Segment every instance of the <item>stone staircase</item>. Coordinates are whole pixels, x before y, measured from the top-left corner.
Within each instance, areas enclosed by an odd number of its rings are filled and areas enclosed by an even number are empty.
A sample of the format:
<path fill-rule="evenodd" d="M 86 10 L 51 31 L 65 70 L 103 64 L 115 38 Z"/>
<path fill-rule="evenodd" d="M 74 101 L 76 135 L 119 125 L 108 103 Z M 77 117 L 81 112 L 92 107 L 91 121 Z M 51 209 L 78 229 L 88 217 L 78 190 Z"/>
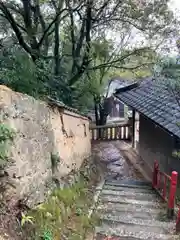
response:
<path fill-rule="evenodd" d="M 96 227 L 95 232 L 95 240 L 103 240 L 107 239 L 112 240 L 167 240 L 180 239 L 180 237 L 174 234 L 175 221 L 168 221 L 166 218 L 166 206 L 161 200 L 159 196 L 152 189 L 150 184 L 146 182 L 130 180 L 107 180 L 104 185 L 99 198 L 99 203 L 97 209 L 101 219 L 102 220 L 100 226 Z"/>

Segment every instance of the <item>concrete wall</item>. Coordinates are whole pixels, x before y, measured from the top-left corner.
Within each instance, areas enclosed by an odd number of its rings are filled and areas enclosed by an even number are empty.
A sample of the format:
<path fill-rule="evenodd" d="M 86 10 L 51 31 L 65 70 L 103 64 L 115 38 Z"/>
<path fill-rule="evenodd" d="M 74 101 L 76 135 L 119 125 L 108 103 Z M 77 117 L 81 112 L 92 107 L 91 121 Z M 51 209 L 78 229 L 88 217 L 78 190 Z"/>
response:
<path fill-rule="evenodd" d="M 16 131 L 16 136 L 9 153 L 9 158 L 5 169 L 7 180 L 12 182 L 16 189 L 8 191 L 9 199 L 14 193 L 18 199 L 27 196 L 29 205 L 43 201 L 44 197 L 47 192 L 53 185 L 52 177 L 61 182 L 62 178 L 68 174 L 73 168 L 79 168 L 84 159 L 90 156 L 91 152 L 91 148 L 89 126 L 89 120 L 81 115 L 65 110 L 60 109 L 55 106 L 53 108 L 49 106 L 44 102 L 35 100 L 35 99 L 29 96 L 14 92 L 4 86 L 0 86 L 0 123 L 6 123 Z M 57 160 L 55 164 L 52 164 L 52 156 L 56 156 Z M 3 182 L 3 177 L 1 177 L 0 182 Z"/>
<path fill-rule="evenodd" d="M 174 148 L 174 140 L 172 136 L 161 128 L 155 125 L 153 122 L 142 115 L 140 115 L 139 137 L 139 152 L 140 156 L 144 159 L 147 164 L 152 167 L 155 159 L 159 162 L 161 170 L 162 170 L 169 174 L 174 168 L 176 164 L 174 166 L 175 160 L 177 164 L 179 162 L 172 157 L 172 153 Z M 180 161 L 179 163 L 179 171 L 180 169 Z"/>

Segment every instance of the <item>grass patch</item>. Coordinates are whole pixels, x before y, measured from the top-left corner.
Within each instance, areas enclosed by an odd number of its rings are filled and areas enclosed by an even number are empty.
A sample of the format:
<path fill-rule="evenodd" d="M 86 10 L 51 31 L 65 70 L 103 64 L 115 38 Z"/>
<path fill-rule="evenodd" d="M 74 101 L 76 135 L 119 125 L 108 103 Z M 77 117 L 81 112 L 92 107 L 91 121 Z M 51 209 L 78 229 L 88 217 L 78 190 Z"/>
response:
<path fill-rule="evenodd" d="M 25 214 L 22 215 L 21 224 L 22 231 L 23 235 L 22 239 L 35 240 L 61 240 L 84 240 L 87 234 L 93 231 L 94 226 L 99 223 L 99 218 L 97 215 L 93 214 L 91 218 L 88 218 L 88 213 L 93 203 L 93 199 L 94 193 L 93 188 L 96 184 L 98 169 L 96 167 L 96 174 L 93 168 L 86 167 L 83 171 L 81 168 L 81 173 L 79 181 L 75 183 L 70 187 L 67 187 L 63 189 L 55 189 L 49 197 L 46 202 L 39 205 Z"/>
<path fill-rule="evenodd" d="M 160 221 L 165 222 L 169 222 L 170 220 L 169 218 L 168 220 L 167 213 L 167 207 L 163 209 L 159 212 L 159 213 L 157 217 L 157 220 Z"/>

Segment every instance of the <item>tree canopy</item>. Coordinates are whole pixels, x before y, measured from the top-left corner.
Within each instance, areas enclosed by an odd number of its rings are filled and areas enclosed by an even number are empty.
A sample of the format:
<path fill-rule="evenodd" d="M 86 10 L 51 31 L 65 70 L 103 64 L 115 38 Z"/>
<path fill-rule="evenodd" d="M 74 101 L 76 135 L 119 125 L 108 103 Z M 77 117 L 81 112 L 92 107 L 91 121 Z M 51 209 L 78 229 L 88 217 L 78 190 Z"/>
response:
<path fill-rule="evenodd" d="M 160 1 L 156 0 L 152 3 L 148 1 L 125 0 L 121 1 L 117 0 L 37 0 L 8 0 L 10 1 L 0 0 L 0 14 L 1 36 L 0 43 L 1 53 L 0 60 L 1 78 L 15 90 L 25 92 L 34 96 L 43 97 L 50 95 L 64 101 L 67 104 L 80 108 L 91 105 L 94 97 L 98 97 L 109 77 L 118 72 L 133 72 L 133 77 L 139 70 L 139 75 L 143 72 L 147 73 L 156 60 L 156 50 L 178 32 L 177 21 L 168 7 L 168 1 Z M 134 38 L 141 39 L 140 43 L 133 43 Z"/>

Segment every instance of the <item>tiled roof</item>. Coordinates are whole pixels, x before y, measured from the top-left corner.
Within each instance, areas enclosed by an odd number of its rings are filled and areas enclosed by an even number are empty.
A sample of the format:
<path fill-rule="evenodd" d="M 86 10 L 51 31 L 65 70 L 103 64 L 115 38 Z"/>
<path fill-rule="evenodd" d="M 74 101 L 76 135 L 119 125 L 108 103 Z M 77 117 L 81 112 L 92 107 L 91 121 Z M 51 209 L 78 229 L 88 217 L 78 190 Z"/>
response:
<path fill-rule="evenodd" d="M 149 118 L 158 124 L 162 127 L 178 137 L 180 137 L 180 106 L 175 96 L 168 90 L 167 85 L 163 83 L 151 78 L 141 82 L 137 87 L 128 91 L 122 92 L 117 90 L 115 96 L 128 105 Z"/>
<path fill-rule="evenodd" d="M 104 95 L 106 96 L 107 89 L 109 88 L 108 92 L 108 96 L 107 97 L 113 96 L 111 95 L 118 89 L 123 88 L 133 83 L 129 80 L 123 78 L 117 77 L 115 78 L 113 78 L 109 80 L 110 85 L 108 88 L 108 85 L 106 86 Z"/>
<path fill-rule="evenodd" d="M 54 99 L 50 97 L 48 97 L 47 100 L 48 100 L 48 104 L 51 105 L 58 106 L 56 107 L 61 108 L 77 114 L 83 117 L 88 118 L 88 116 L 82 113 L 76 109 L 74 108 L 72 108 L 66 105 L 62 102 Z"/>

